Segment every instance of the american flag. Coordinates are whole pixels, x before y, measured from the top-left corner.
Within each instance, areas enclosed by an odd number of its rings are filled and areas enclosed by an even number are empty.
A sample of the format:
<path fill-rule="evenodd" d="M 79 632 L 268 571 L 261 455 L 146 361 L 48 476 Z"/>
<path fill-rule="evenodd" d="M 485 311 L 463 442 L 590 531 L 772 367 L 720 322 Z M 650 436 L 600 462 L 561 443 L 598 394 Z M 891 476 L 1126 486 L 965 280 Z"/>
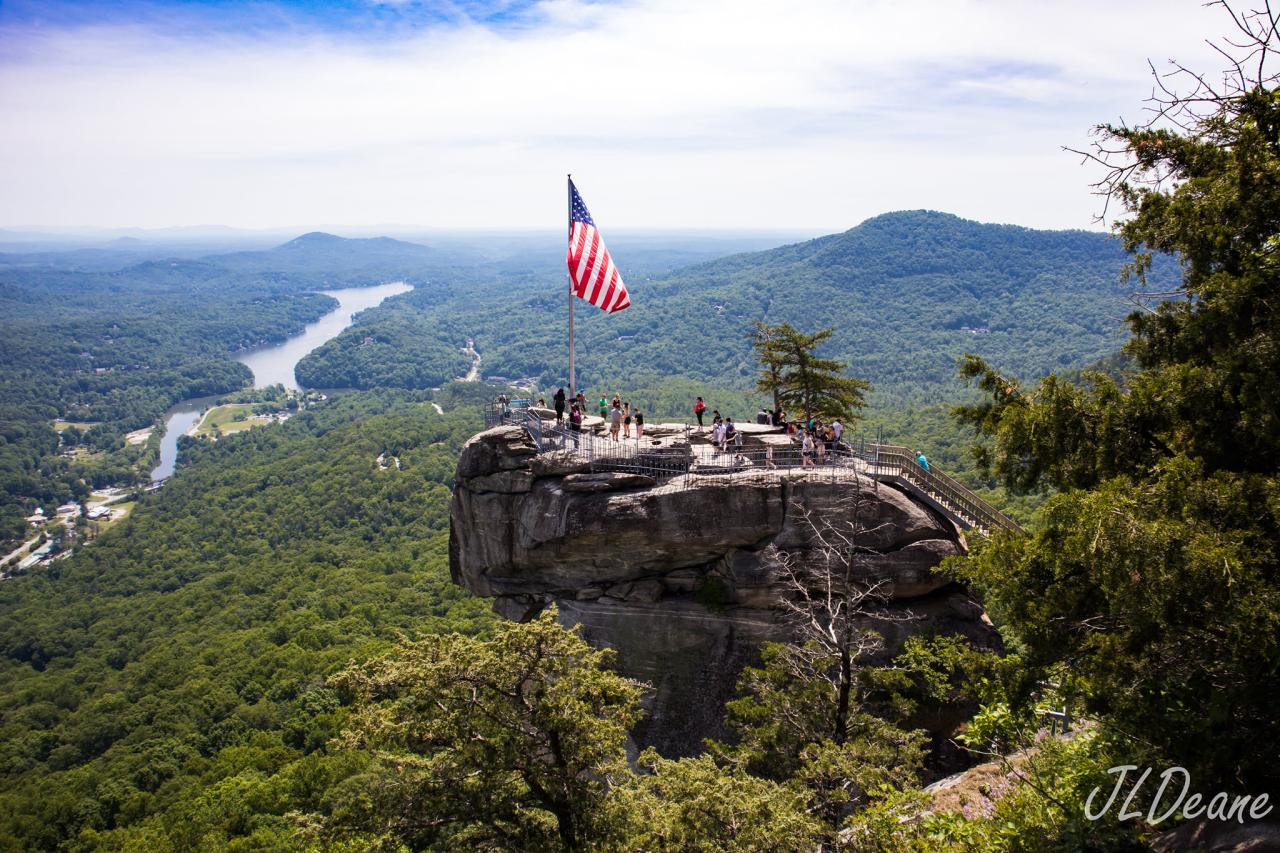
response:
<path fill-rule="evenodd" d="M 597 229 L 578 191 L 570 179 L 570 227 L 567 263 L 574 293 L 579 297 L 610 313 L 624 309 L 631 304 L 627 290 Z"/>

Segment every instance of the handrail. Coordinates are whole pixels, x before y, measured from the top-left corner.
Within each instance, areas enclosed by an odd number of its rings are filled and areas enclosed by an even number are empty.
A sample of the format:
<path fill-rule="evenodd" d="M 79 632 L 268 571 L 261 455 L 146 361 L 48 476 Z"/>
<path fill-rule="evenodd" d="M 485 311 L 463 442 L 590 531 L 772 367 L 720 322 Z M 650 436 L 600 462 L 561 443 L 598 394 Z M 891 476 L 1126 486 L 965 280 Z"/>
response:
<path fill-rule="evenodd" d="M 889 445 L 871 445 L 876 451 L 877 458 L 881 466 L 887 465 L 897 469 L 901 477 L 937 499 L 943 499 L 953 507 L 967 513 L 973 520 L 983 522 L 982 526 L 989 529 L 996 528 L 1016 532 L 1021 530 L 1019 525 L 962 484 L 944 473 L 931 468 L 927 471 L 917 463 L 913 455 L 904 447 Z"/>
<path fill-rule="evenodd" d="M 920 494 L 962 526 L 987 535 L 996 530 L 1021 532 L 1019 525 L 955 479 L 933 468 L 925 470 L 906 447 L 885 444 L 841 442 L 835 452 L 821 451 L 821 466 L 805 463 L 798 447 L 735 449 L 712 453 L 710 458 L 698 458 L 690 448 L 646 447 L 638 441 L 605 439 L 590 431 L 574 431 L 565 426 L 552 425 L 527 407 L 502 406 L 486 411 L 486 428 L 507 423 L 523 427 L 536 444 L 539 452 L 566 451 L 585 456 L 592 471 L 630 471 L 664 479 L 691 474 L 731 473 L 746 470 L 799 469 L 817 472 L 851 466 L 855 459 L 864 463 L 864 471 L 874 478 L 899 483 Z"/>

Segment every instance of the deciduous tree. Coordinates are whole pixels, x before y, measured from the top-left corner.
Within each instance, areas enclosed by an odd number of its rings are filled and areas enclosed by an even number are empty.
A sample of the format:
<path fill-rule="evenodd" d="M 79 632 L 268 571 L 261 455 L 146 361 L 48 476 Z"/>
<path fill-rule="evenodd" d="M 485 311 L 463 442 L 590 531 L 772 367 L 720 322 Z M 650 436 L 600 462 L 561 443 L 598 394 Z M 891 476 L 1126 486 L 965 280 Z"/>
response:
<path fill-rule="evenodd" d="M 608 670 L 611 651 L 591 649 L 576 632 L 560 628 L 550 611 L 528 624 L 505 623 L 490 641 L 449 634 L 409 644 L 337 676 L 336 683 L 357 705 L 342 741 L 347 748 L 375 750 L 385 772 L 371 777 L 367 788 L 370 808 L 329 821 L 334 833 L 363 832 L 387 844 L 496 845 L 511 849 L 581 849 L 606 832 L 597 823 L 611 774 L 626 773 L 624 742 L 639 713 L 641 686 Z"/>

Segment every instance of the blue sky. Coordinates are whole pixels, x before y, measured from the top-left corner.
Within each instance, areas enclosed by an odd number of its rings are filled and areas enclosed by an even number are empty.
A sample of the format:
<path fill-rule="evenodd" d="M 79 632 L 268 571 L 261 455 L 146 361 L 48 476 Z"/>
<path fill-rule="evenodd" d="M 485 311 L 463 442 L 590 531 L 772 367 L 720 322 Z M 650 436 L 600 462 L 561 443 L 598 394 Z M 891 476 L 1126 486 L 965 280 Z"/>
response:
<path fill-rule="evenodd" d="M 184 0 L 177 2 L 158 0 L 118 0 L 114 2 L 88 2 L 81 0 L 8 0 L 0 4 L 0 24 L 16 28 L 62 28 L 145 24 L 158 31 L 181 32 L 195 29 L 269 37 L 273 33 L 309 29 L 365 38 L 402 38 L 412 33 L 465 20 L 497 27 L 522 26 L 537 9 L 535 0 L 461 0 L 445 3 L 410 0 L 342 0 L 338 2 L 307 2 L 303 0 Z"/>
<path fill-rule="evenodd" d="M 1096 122 L 1140 119 L 1149 58 L 1162 68 L 1170 57 L 1210 71 L 1219 67 L 1203 40 L 1225 30 L 1221 13 L 1184 0 L 1017 2 L 1013 0 L 797 0 L 784 4 L 751 0 L 682 0 L 467 2 L 72 2 L 0 2 L 0 227 L 159 227 L 211 223 L 253 228 L 396 224 L 435 227 L 558 227 L 563 218 L 563 175 L 572 170 L 601 227 L 842 230 L 886 210 L 928 207 L 976 219 L 1044 227 L 1092 227 L 1101 206 L 1087 186 L 1098 177 L 1062 146 L 1081 147 Z"/>

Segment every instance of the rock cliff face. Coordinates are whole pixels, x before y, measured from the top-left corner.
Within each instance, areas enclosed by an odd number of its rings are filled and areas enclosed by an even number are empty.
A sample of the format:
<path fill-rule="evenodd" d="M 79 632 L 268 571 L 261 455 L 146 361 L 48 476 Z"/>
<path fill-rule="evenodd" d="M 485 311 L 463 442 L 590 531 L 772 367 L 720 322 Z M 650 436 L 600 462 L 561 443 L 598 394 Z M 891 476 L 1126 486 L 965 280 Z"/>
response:
<path fill-rule="evenodd" d="M 909 635 L 926 631 L 962 634 L 984 647 L 999 642 L 979 606 L 932 569 L 946 556 L 963 553 L 964 540 L 954 526 L 904 493 L 850 471 L 757 471 L 681 477 L 664 484 L 639 474 L 589 473 L 583 463 L 569 456 L 540 453 L 521 427 L 498 427 L 471 438 L 460 456 L 451 513 L 450 563 L 453 580 L 479 595 L 494 597 L 496 611 L 512 619 L 525 619 L 555 602 L 564 624 L 579 624 L 590 643 L 616 648 L 623 672 L 654 685 L 646 719 L 635 733 L 638 741 L 671 755 L 694 754 L 705 737 L 722 735 L 722 711 L 743 666 L 754 660 L 761 642 L 789 638 L 789 628 L 778 606 L 781 591 L 775 567 L 761 555 L 770 544 L 801 557 L 815 546 L 804 514 L 840 518 L 856 512 L 866 531 L 861 542 L 876 551 L 860 570 L 888 591 L 887 615 L 918 617 L 908 620 L 873 620 L 892 652 Z"/>

